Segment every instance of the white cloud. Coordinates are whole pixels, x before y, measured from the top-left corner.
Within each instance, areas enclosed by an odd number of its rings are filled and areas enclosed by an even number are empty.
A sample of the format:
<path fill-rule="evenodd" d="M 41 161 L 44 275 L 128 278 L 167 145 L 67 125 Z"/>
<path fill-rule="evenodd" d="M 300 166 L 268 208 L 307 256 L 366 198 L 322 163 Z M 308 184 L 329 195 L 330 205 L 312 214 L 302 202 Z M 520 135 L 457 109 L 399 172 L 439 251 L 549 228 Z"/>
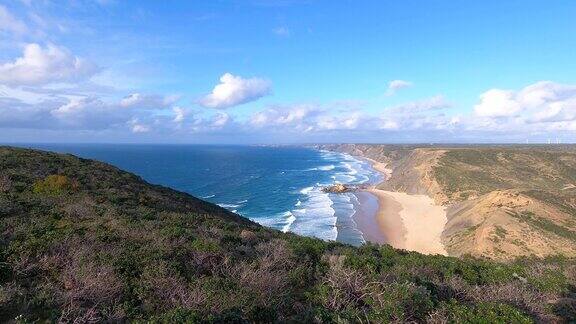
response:
<path fill-rule="evenodd" d="M 275 28 L 272 30 L 275 35 L 283 37 L 288 37 L 291 35 L 291 31 L 286 27 L 285 26 L 282 26 Z"/>
<path fill-rule="evenodd" d="M 66 82 L 77 81 L 88 77 L 92 75 L 96 72 L 96 67 L 85 60 L 72 55 L 67 49 L 50 44 L 44 48 L 38 44 L 33 43 L 25 46 L 23 56 L 18 58 L 13 62 L 6 63 L 0 66 L 0 84 L 13 85 L 36 85 L 45 84 L 53 82 Z"/>
<path fill-rule="evenodd" d="M 211 126 L 216 127 L 222 127 L 226 125 L 227 125 L 230 120 L 230 116 L 228 114 L 221 112 L 220 112 L 216 114 L 211 124 Z"/>
<path fill-rule="evenodd" d="M 138 93 L 132 93 L 134 94 L 130 94 L 122 99 L 120 102 L 120 105 L 124 107 L 129 107 L 137 104 L 142 101 L 142 95 Z"/>
<path fill-rule="evenodd" d="M 163 97 L 156 95 L 149 95 L 138 93 L 133 93 L 123 98 L 120 102 L 121 107 L 134 107 L 154 109 L 160 108 L 167 107 L 171 105 L 176 102 L 180 98 L 177 96 L 167 96 Z"/>
<path fill-rule="evenodd" d="M 353 131 L 400 130 L 436 129 L 453 127 L 457 124 L 452 122 L 440 111 L 451 106 L 442 96 L 438 95 L 430 98 L 384 109 L 381 115 L 372 115 L 357 109 L 347 110 L 334 109 L 334 105 L 328 105 L 324 106 L 303 104 L 285 107 L 279 106 L 269 108 L 253 114 L 248 123 L 258 129 L 266 129 L 273 132 L 289 132 L 296 133 L 300 132 Z"/>
<path fill-rule="evenodd" d="M 91 133 L 122 134 L 133 137 L 135 133 L 148 133 L 152 136 L 185 140 L 187 134 L 201 134 L 205 136 L 215 136 L 220 142 L 224 138 L 229 138 L 231 142 L 249 137 L 252 141 L 356 141 L 393 141 L 399 138 L 408 141 L 479 141 L 488 142 L 498 138 L 507 141 L 522 141 L 535 134 L 546 137 L 576 138 L 576 86 L 544 81 L 516 90 L 493 89 L 483 94 L 476 109 L 454 115 L 447 109 L 453 106 L 441 95 L 384 108 L 379 112 L 364 110 L 361 105 L 336 102 L 329 104 L 303 104 L 270 106 L 249 116 L 236 116 L 232 113 L 210 110 L 197 112 L 177 106 L 167 109 L 174 98 L 151 94 L 133 93 L 123 98 L 67 93 L 44 93 L 44 97 L 30 98 L 20 92 L 33 87 L 9 88 L 0 86 L 0 128 L 40 129 L 69 134 L 77 131 L 87 134 Z M 490 103 L 499 108 L 494 110 Z"/>
<path fill-rule="evenodd" d="M 271 85 L 269 81 L 259 78 L 253 78 L 245 79 L 239 76 L 235 76 L 229 73 L 225 73 L 220 79 L 220 84 L 216 85 L 211 93 L 201 99 L 199 103 L 204 107 L 220 109 L 231 107 L 239 105 L 256 100 L 271 93 Z"/>
<path fill-rule="evenodd" d="M 421 100 L 414 101 L 391 107 L 385 108 L 377 124 L 377 128 L 387 130 L 403 130 L 408 131 L 429 130 L 453 128 L 456 124 L 450 122 L 444 111 L 444 110 L 453 106 L 442 95 L 438 95 Z"/>
<path fill-rule="evenodd" d="M 174 113 L 174 116 L 173 121 L 176 123 L 182 123 L 184 120 L 186 113 L 186 112 L 183 108 L 179 107 L 173 107 L 172 109 Z"/>
<path fill-rule="evenodd" d="M 475 114 L 482 117 L 494 118 L 515 117 L 532 123 L 537 122 L 568 121 L 576 120 L 576 86 L 561 84 L 549 81 L 541 81 L 528 86 L 518 91 L 495 89 L 488 90 L 480 96 L 480 103 L 474 107 Z"/>
<path fill-rule="evenodd" d="M 0 31 L 5 31 L 12 32 L 18 34 L 25 34 L 28 30 L 26 24 L 12 15 L 5 6 L 0 5 Z"/>
<path fill-rule="evenodd" d="M 132 132 L 135 133 L 143 133 L 148 132 L 151 130 L 150 126 L 140 123 L 138 119 L 136 118 L 132 118 L 128 123 Z"/>
<path fill-rule="evenodd" d="M 480 95 L 481 102 L 474 107 L 474 111 L 478 116 L 487 117 L 497 117 L 512 116 L 518 113 L 522 108 L 521 104 L 515 100 L 515 92 L 506 90 L 492 89 Z"/>
<path fill-rule="evenodd" d="M 299 126 L 311 116 L 317 115 L 319 108 L 312 105 L 294 105 L 296 106 L 284 107 L 271 107 L 259 112 L 254 113 L 251 117 L 249 123 L 254 126 L 258 127 L 281 126 Z"/>
<path fill-rule="evenodd" d="M 394 80 L 389 82 L 387 90 L 385 94 L 387 96 L 391 96 L 395 94 L 398 90 L 405 88 L 411 87 L 413 84 L 412 82 L 401 80 Z"/>

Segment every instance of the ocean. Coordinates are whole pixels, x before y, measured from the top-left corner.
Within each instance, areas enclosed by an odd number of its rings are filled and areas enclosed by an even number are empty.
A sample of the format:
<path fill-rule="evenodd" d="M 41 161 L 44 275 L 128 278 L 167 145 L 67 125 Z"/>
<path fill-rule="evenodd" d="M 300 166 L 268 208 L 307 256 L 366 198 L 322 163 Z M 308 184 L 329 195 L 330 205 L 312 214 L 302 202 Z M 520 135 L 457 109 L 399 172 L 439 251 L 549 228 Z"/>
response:
<path fill-rule="evenodd" d="M 353 216 L 358 209 L 358 198 L 354 193 L 335 194 L 322 192 L 321 188 L 335 183 L 352 184 L 366 184 L 380 182 L 381 176 L 368 162 L 345 154 L 300 147 L 276 146 L 161 145 L 73 144 L 29 144 L 20 146 L 72 154 L 82 157 L 103 161 L 139 175 L 147 181 L 180 190 L 228 209 L 264 225 L 283 231 L 356 245 L 364 244 L 365 240 L 361 232 L 357 229 Z"/>

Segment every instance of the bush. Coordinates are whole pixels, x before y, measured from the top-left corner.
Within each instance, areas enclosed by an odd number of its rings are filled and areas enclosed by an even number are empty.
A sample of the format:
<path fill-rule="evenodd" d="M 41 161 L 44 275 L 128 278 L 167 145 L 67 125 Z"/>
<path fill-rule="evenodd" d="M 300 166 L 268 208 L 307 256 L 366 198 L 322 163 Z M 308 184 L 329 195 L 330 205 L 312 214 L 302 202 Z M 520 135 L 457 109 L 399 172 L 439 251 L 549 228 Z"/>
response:
<path fill-rule="evenodd" d="M 576 283 L 576 262 L 572 259 L 528 259 L 505 265 L 477 259 L 425 255 L 368 244 L 359 248 L 272 230 L 252 223 L 223 209 L 167 188 L 147 184 L 137 177 L 102 163 L 37 151 L 0 148 L 0 171 L 11 176 L 7 192 L 0 192 L 0 322 L 14 320 L 18 315 L 22 321 L 37 322 L 119 322 L 202 323 L 223 322 L 288 323 L 421 322 L 444 323 L 529 322 L 528 315 L 540 322 L 569 322 L 574 320 L 576 301 L 573 294 Z"/>
<path fill-rule="evenodd" d="M 500 323 L 533 323 L 532 319 L 516 308 L 505 304 L 497 303 L 481 303 L 474 305 L 468 305 L 460 304 L 453 300 L 443 305 L 445 311 L 450 322 L 461 323 L 495 324 Z"/>
<path fill-rule="evenodd" d="M 63 175 L 48 175 L 45 179 L 36 181 L 33 186 L 33 192 L 37 194 L 53 195 L 57 195 L 65 193 L 74 190 L 78 189 L 78 184 L 67 177 Z"/>

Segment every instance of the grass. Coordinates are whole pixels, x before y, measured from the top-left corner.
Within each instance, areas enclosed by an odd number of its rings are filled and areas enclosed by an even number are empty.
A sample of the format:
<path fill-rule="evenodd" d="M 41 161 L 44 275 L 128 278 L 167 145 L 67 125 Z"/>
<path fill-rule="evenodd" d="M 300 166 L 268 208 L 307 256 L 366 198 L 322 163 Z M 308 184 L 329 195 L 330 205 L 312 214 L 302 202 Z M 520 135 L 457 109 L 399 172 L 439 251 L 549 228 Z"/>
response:
<path fill-rule="evenodd" d="M 72 156 L 5 147 L 0 149 L 0 321 L 37 322 L 189 322 L 193 323 L 252 322 L 414 322 L 499 322 L 568 321 L 574 318 L 575 261 L 571 259 L 523 259 L 507 265 L 478 259 L 423 255 L 382 246 L 366 245 L 359 248 L 283 233 L 265 228 L 221 208 L 180 192 L 146 183 L 136 176 L 100 162 L 80 159 Z M 39 182 L 51 189 L 34 190 Z"/>

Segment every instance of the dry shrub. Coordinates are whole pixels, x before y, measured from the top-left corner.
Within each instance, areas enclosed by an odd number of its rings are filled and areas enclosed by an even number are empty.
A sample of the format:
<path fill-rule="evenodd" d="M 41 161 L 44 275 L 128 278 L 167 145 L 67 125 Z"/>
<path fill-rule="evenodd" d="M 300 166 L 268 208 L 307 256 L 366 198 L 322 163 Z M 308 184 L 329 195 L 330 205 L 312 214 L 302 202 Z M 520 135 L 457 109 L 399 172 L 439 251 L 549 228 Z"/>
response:
<path fill-rule="evenodd" d="M 346 268 L 343 264 L 344 256 L 330 256 L 329 261 L 330 269 L 323 279 L 322 284 L 328 287 L 329 291 L 323 302 L 324 306 L 332 310 L 338 311 L 350 308 L 355 308 L 359 306 L 366 295 L 371 293 L 370 285 L 376 284 L 368 281 L 364 274 L 357 270 Z"/>
<path fill-rule="evenodd" d="M 222 270 L 224 266 L 224 258 L 221 254 L 213 252 L 199 251 L 194 251 L 190 253 L 189 252 L 188 257 L 189 257 L 186 267 L 197 276 L 209 276 L 218 274 L 222 273 Z"/>
<path fill-rule="evenodd" d="M 349 268 L 344 265 L 345 256 L 329 256 L 328 261 L 330 268 L 321 281 L 321 286 L 326 288 L 322 296 L 322 303 L 327 309 L 354 316 L 357 321 L 363 322 L 384 321 L 394 323 L 417 322 L 422 321 L 424 314 L 428 314 L 433 305 L 428 290 L 411 282 L 401 281 L 387 274 L 383 274 L 376 278 L 370 276 L 357 269 Z"/>
<path fill-rule="evenodd" d="M 115 273 L 113 268 L 109 266 L 99 265 L 90 262 L 81 266 L 74 263 L 66 267 L 63 273 L 63 282 L 66 292 L 65 294 L 67 303 L 72 304 L 81 304 L 85 302 L 93 303 L 99 305 L 108 304 L 112 304 L 120 298 L 123 291 L 123 285 L 121 281 Z"/>
<path fill-rule="evenodd" d="M 209 295 L 199 287 L 189 284 L 186 280 L 170 269 L 164 263 L 155 264 L 154 268 L 146 268 L 140 280 L 148 290 L 150 294 L 149 298 L 152 299 L 148 306 L 159 305 L 158 300 L 162 301 L 161 308 L 156 311 L 165 311 L 170 309 L 179 307 L 189 309 L 193 309 L 206 308 Z"/>
<path fill-rule="evenodd" d="M 11 190 L 12 188 L 12 182 L 11 178 L 7 175 L 5 174 L 1 174 L 0 177 L 0 192 L 7 192 Z"/>
<path fill-rule="evenodd" d="M 10 302 L 22 297 L 24 294 L 24 288 L 19 285 L 15 282 L 7 282 L 0 285 L 0 305 L 6 305 L 10 303 Z"/>
<path fill-rule="evenodd" d="M 524 310 L 534 316 L 544 321 L 551 320 L 547 315 L 547 308 L 555 299 L 555 294 L 541 292 L 527 284 L 518 281 L 499 284 L 493 284 L 481 286 L 474 285 L 470 285 L 462 279 L 458 277 L 453 277 L 438 285 L 440 287 L 444 286 L 445 290 L 439 290 L 447 295 L 439 296 L 445 300 L 452 298 L 467 303 L 490 302 L 499 302 L 509 304 Z"/>
<path fill-rule="evenodd" d="M 273 240 L 268 242 L 260 244 L 256 246 L 257 257 L 254 261 L 236 263 L 227 258 L 222 269 L 224 275 L 238 281 L 241 287 L 249 292 L 253 295 L 258 297 L 259 304 L 266 306 L 281 303 L 288 294 L 290 290 L 289 273 L 295 266 L 294 256 L 284 240 Z"/>
<path fill-rule="evenodd" d="M 450 322 L 450 318 L 448 313 L 447 312 L 444 308 L 439 308 L 441 309 L 437 309 L 430 313 L 426 319 L 426 323 L 431 324 L 446 324 Z"/>
<path fill-rule="evenodd" d="M 249 230 L 242 230 L 240 234 L 240 236 L 241 240 L 245 243 L 252 244 L 254 244 L 258 239 L 257 235 L 253 232 Z"/>
<path fill-rule="evenodd" d="M 118 313 L 106 314 L 112 318 L 103 318 L 102 309 L 107 308 L 111 308 L 119 302 L 122 296 L 124 289 L 123 283 L 117 276 L 112 268 L 108 266 L 97 265 L 91 262 L 81 265 L 74 261 L 63 269 L 62 279 L 64 288 L 64 303 L 62 316 L 60 320 L 67 322 L 86 322 L 108 320 L 119 320 L 123 313 Z"/>
<path fill-rule="evenodd" d="M 38 267 L 45 278 L 43 290 L 52 292 L 54 301 L 61 305 L 62 312 L 59 322 L 84 323 L 121 320 L 126 316 L 118 306 L 124 292 L 124 285 L 111 266 L 94 263 L 94 251 L 106 248 L 90 241 L 77 238 L 64 241 L 54 247 L 38 261 Z M 59 281 L 48 280 L 56 275 Z M 49 283 L 54 283 L 51 287 L 45 286 Z"/>
<path fill-rule="evenodd" d="M 514 282 L 496 285 L 481 286 L 475 286 L 468 290 L 467 295 L 477 301 L 492 302 L 498 301 L 510 304 L 522 309 L 524 309 L 536 317 L 543 319 L 546 315 L 548 313 L 546 309 L 548 306 L 555 298 L 552 294 L 540 292 L 539 291 L 524 284 Z"/>
<path fill-rule="evenodd" d="M 75 219 L 88 219 L 93 218 L 96 214 L 95 206 L 94 202 L 90 199 L 85 197 L 85 198 L 67 205 L 64 207 L 64 211 L 68 217 Z"/>

